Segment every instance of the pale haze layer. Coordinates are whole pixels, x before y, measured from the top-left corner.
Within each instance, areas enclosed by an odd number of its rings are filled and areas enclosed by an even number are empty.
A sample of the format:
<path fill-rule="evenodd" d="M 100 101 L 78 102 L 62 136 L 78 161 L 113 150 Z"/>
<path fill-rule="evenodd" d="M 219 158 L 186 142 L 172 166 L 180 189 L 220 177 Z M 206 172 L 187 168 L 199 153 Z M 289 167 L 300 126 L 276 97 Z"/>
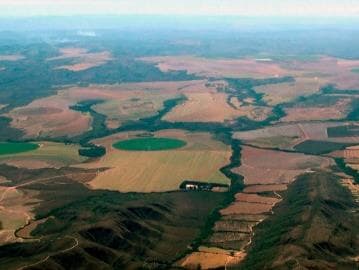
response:
<path fill-rule="evenodd" d="M 349 16 L 354 17 L 359 16 L 359 0 L 256 0 L 179 0 L 114 0 L 9 0 L 0 0 L 0 16 L 9 16 L 14 17 L 19 16 L 58 15 L 56 16 L 69 15 L 115 15 L 119 14 L 144 15 L 213 15 L 217 16 L 224 15 L 253 16 L 322 16 L 326 17 L 331 16 Z"/>

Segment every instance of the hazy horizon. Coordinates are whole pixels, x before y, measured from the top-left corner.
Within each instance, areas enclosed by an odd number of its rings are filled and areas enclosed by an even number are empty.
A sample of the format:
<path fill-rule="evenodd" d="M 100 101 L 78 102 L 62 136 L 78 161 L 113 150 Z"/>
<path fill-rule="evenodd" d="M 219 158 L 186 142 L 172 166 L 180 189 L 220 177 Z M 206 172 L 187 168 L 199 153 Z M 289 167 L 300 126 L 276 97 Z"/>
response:
<path fill-rule="evenodd" d="M 260 0 L 253 0 L 249 3 L 244 0 L 193 0 L 171 1 L 157 0 L 153 1 L 141 0 L 79 0 L 75 1 L 65 0 L 52 1 L 42 0 L 20 0 L 16 1 L 8 0 L 4 0 L 0 2 L 0 17 L 7 17 L 57 16 L 102 15 L 150 15 L 203 16 L 236 16 L 259 17 L 359 17 L 359 2 L 356 0 L 344 0 L 339 2 L 335 0 L 291 0 L 287 1 L 273 0 L 264 1 Z"/>

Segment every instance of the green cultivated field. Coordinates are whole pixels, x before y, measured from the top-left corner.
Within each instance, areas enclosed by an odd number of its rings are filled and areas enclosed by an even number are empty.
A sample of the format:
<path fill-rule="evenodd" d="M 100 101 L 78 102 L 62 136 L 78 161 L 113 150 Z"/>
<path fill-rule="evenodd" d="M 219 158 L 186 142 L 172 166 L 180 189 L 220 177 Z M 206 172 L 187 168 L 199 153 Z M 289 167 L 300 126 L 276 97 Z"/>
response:
<path fill-rule="evenodd" d="M 186 145 L 186 142 L 181 140 L 170 138 L 134 138 L 136 139 L 132 139 L 116 142 L 113 146 L 114 148 L 123 150 L 132 151 L 159 151 L 163 150 L 174 149 L 182 147 Z"/>
<path fill-rule="evenodd" d="M 348 146 L 352 144 L 342 143 L 331 142 L 323 141 L 307 140 L 303 142 L 298 144 L 293 148 L 296 150 L 303 153 L 317 155 L 329 153 L 336 150 L 341 150 Z"/>
<path fill-rule="evenodd" d="M 40 147 L 39 146 L 38 144 L 30 143 L 16 143 L 4 142 L 0 142 L 0 155 L 2 155 L 15 154 L 35 150 Z"/>

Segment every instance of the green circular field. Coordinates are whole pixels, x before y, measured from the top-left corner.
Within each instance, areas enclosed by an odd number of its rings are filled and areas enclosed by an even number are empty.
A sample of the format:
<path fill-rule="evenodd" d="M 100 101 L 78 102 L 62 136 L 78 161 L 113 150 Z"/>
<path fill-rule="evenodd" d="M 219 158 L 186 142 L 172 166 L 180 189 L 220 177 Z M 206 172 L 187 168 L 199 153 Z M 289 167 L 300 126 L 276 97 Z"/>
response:
<path fill-rule="evenodd" d="M 4 142 L 0 142 L 0 155 L 5 155 L 14 154 L 31 151 L 35 150 L 40 147 L 39 146 L 38 144 L 30 143 L 20 143 Z"/>
<path fill-rule="evenodd" d="M 145 138 L 136 138 L 127 140 L 119 141 L 114 144 L 113 145 L 114 148 L 123 150 L 132 151 L 159 151 L 163 150 L 174 149 L 182 147 L 186 145 L 186 142 L 178 139 L 170 138 L 162 138 L 149 137 Z"/>

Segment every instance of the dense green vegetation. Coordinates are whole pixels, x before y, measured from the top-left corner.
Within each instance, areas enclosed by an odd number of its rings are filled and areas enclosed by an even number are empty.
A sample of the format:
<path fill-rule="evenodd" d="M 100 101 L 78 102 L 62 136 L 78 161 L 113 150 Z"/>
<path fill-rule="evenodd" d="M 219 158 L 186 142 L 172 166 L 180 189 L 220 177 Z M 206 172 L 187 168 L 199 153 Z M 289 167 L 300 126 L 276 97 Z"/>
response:
<path fill-rule="evenodd" d="M 341 97 L 339 96 L 325 95 L 321 93 L 319 94 L 315 94 L 307 96 L 302 96 L 297 99 L 297 101 L 290 104 L 287 106 L 294 107 L 327 107 L 335 105 Z"/>
<path fill-rule="evenodd" d="M 16 154 L 19 153 L 31 151 L 35 150 L 40 147 L 39 146 L 38 144 L 22 142 L 0 142 L 0 155 Z"/>
<path fill-rule="evenodd" d="M 351 110 L 347 116 L 346 119 L 347 120 L 351 121 L 355 121 L 359 120 L 359 99 L 353 99 L 351 103 Z"/>
<path fill-rule="evenodd" d="M 7 117 L 4 117 L 0 116 L 0 141 L 3 141 L 11 139 L 11 140 L 15 140 L 20 139 L 23 135 L 24 134 L 21 130 L 13 128 L 10 125 L 11 119 Z"/>
<path fill-rule="evenodd" d="M 106 153 L 106 148 L 102 146 L 92 146 L 88 148 L 83 148 L 79 149 L 79 155 L 87 157 L 92 157 L 94 158 L 104 156 Z"/>
<path fill-rule="evenodd" d="M 307 140 L 301 143 L 300 143 L 294 147 L 295 150 L 303 153 L 316 155 L 329 153 L 336 150 L 341 150 L 351 145 L 351 144 L 346 143 L 342 143 L 323 141 Z"/>
<path fill-rule="evenodd" d="M 117 149 L 131 151 L 155 151 L 168 150 L 173 149 L 180 148 L 186 145 L 186 142 L 181 140 L 172 138 L 153 137 L 149 137 L 147 138 L 136 138 L 127 140 L 119 141 L 113 144 L 113 147 Z"/>
<path fill-rule="evenodd" d="M 335 160 L 336 164 L 344 173 L 353 177 L 354 181 L 358 184 L 359 184 L 359 172 L 356 170 L 347 165 L 344 159 L 342 158 L 336 158 Z"/>
<path fill-rule="evenodd" d="M 343 125 L 345 126 L 341 126 L 331 127 L 327 128 L 327 133 L 329 138 L 336 137 L 350 137 L 359 136 L 359 126 L 353 125 Z"/>

